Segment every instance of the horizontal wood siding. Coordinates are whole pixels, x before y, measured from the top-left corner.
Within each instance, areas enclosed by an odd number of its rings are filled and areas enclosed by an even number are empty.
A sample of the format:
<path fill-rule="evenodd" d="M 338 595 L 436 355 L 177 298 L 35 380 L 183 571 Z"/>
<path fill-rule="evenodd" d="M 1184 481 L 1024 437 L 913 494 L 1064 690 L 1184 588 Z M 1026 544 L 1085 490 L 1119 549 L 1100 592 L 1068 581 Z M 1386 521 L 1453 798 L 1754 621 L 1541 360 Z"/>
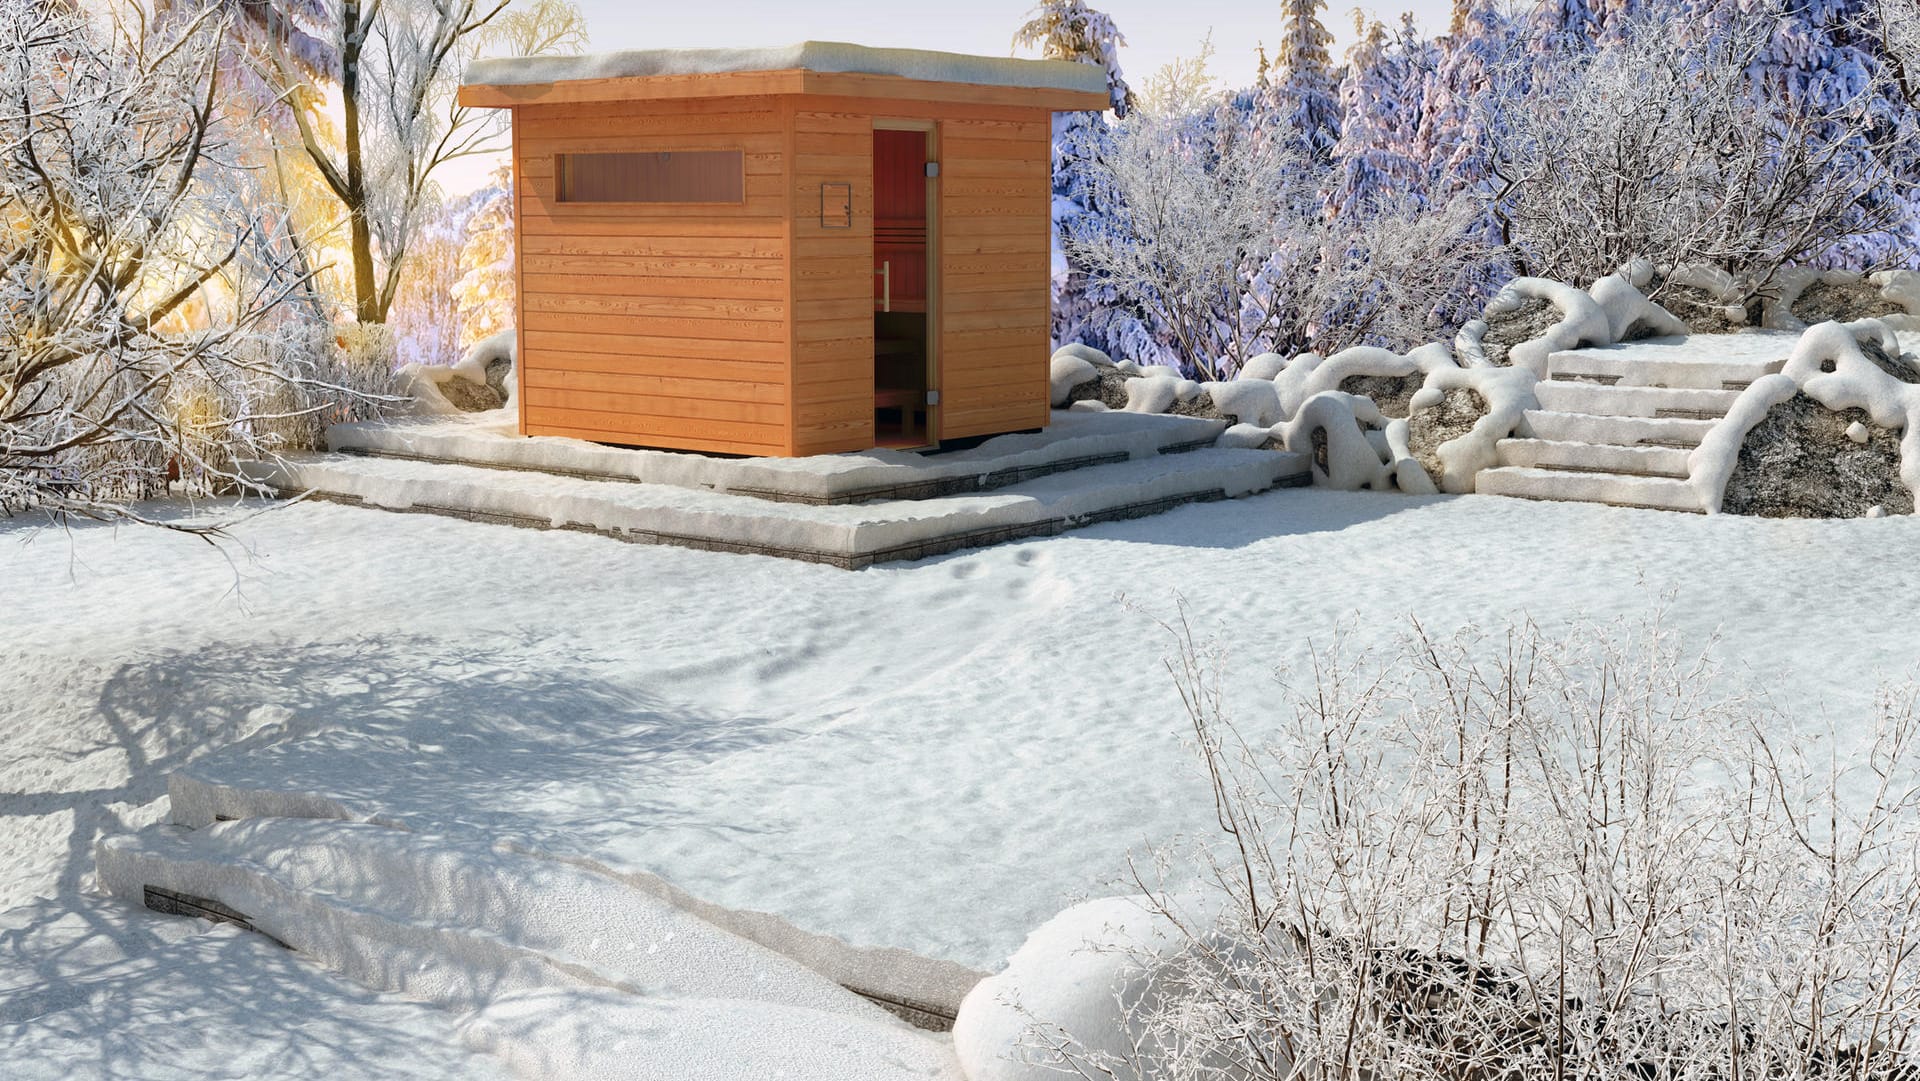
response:
<path fill-rule="evenodd" d="M 790 195 L 793 210 L 791 227 L 794 373 L 793 416 L 795 454 L 815 454 L 868 449 L 874 445 L 873 200 L 872 113 L 856 103 L 836 104 L 804 97 L 791 99 L 792 173 Z M 852 185 L 852 226 L 838 229 L 823 223 L 821 209 L 822 184 L 845 183 Z"/>
<path fill-rule="evenodd" d="M 786 111 L 777 100 L 718 99 L 656 102 L 528 105 L 515 109 L 520 303 L 522 428 L 529 434 L 563 435 L 612 443 L 731 453 L 782 455 L 792 453 L 791 318 Z M 555 198 L 555 157 L 564 153 L 740 150 L 744 161 L 744 201 L 737 204 L 559 204 Z"/>
<path fill-rule="evenodd" d="M 1051 234 L 1050 113 L 1034 110 L 970 111 L 943 121 L 940 223 L 942 436 L 949 439 L 1044 427 L 1049 419 L 1048 368 Z"/>

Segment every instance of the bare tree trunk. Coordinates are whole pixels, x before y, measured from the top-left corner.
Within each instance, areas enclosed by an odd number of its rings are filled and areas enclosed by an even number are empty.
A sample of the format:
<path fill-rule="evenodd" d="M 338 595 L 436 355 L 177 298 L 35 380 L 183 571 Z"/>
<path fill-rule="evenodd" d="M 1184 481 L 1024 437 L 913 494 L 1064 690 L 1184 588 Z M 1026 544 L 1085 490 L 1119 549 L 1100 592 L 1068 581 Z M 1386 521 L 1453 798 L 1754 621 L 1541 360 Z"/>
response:
<path fill-rule="evenodd" d="M 360 61 L 367 29 L 362 20 L 362 4 L 357 0 L 345 0 L 342 13 L 341 84 L 344 117 L 345 189 L 340 194 L 349 215 L 351 255 L 357 320 L 361 323 L 384 323 L 387 311 L 376 289 L 371 227 L 366 215 L 367 195 L 360 121 Z"/>

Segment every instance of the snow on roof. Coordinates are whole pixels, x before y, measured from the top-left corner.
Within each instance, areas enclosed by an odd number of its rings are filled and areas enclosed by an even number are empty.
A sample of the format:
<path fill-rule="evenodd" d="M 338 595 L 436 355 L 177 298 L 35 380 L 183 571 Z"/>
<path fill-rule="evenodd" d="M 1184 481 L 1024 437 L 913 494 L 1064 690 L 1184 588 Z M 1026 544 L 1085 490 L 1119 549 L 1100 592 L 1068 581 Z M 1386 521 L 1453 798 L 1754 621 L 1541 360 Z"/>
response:
<path fill-rule="evenodd" d="M 899 76 L 924 81 L 1106 93 L 1105 71 L 1098 65 L 1075 62 L 986 57 L 935 51 L 868 47 L 848 43 L 810 41 L 784 47 L 626 51 L 578 56 L 521 57 L 480 60 L 469 66 L 465 81 L 471 85 L 533 85 L 587 79 L 799 70 L 814 72 Z"/>

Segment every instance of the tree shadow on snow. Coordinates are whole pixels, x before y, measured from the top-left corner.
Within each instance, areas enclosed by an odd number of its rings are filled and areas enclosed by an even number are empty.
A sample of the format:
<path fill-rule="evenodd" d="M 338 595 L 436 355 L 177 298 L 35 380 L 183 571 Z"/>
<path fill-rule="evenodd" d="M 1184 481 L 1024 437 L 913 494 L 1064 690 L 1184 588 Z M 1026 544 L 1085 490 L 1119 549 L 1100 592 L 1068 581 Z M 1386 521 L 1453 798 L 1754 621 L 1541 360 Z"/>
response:
<path fill-rule="evenodd" d="M 0 1071 L 12 1076 L 86 1078 L 179 1076 L 328 1077 L 332 1078 L 494 1076 L 493 1063 L 458 1046 L 451 1017 L 423 1005 L 380 995 L 340 979 L 260 936 L 188 919 L 161 917 L 100 899 L 69 897 L 23 907 L 0 916 Z"/>
<path fill-rule="evenodd" d="M 445 644 L 428 639 L 371 637 L 336 644 L 236 645 L 152 656 L 102 673 L 72 675 L 75 687 L 99 687 L 90 719 L 62 747 L 11 751 L 14 776 L 21 757 L 39 752 L 82 778 L 111 771 L 122 783 L 33 792 L 0 791 L 0 830 L 12 819 L 72 815 L 57 885 L 63 895 L 81 889 L 92 869 L 97 838 L 128 828 L 125 808 L 150 804 L 167 792 L 168 776 L 187 767 L 237 788 L 312 793 L 350 808 L 355 816 L 379 814 L 423 830 L 511 837 L 537 847 L 568 848 L 568 830 L 548 814 L 548 802 L 557 796 L 572 805 L 603 803 L 608 830 L 694 820 L 665 794 L 672 776 L 734 752 L 790 738 L 797 733 L 760 718 L 693 713 L 593 672 L 545 657 L 449 659 Z M 89 767 L 86 760 L 108 755 L 112 771 Z"/>

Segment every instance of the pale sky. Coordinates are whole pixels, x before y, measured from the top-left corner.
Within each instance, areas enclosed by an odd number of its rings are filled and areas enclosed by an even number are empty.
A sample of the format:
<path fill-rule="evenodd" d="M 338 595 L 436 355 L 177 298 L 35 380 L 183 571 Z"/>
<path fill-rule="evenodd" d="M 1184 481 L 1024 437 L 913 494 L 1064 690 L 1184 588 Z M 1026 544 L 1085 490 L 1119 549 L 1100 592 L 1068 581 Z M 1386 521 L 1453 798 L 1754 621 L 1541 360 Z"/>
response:
<path fill-rule="evenodd" d="M 871 46 L 933 49 L 993 56 L 1012 56 L 1011 35 L 1033 9 L 1033 0 L 968 0 L 939 4 L 916 0 L 683 0 L 672 3 L 636 3 L 631 0 L 576 0 L 586 17 L 592 52 L 632 49 L 776 46 L 808 40 L 836 40 Z M 1093 6 L 1110 14 L 1128 42 L 1122 53 L 1122 71 L 1137 86 L 1170 61 L 1198 53 L 1201 40 L 1211 31 L 1215 52 L 1211 68 L 1225 86 L 1250 85 L 1257 65 L 1256 46 L 1264 41 L 1271 52 L 1280 35 L 1282 0 L 1095 0 Z M 1428 34 L 1445 30 L 1450 0 L 1371 0 L 1361 6 L 1391 24 L 1407 9 Z M 1322 18 L 1336 39 L 1333 51 L 1337 60 L 1354 38 L 1352 2 L 1332 0 Z M 469 191 L 483 183 L 491 162 L 456 162 L 440 179 L 450 191 Z"/>
<path fill-rule="evenodd" d="M 1011 55 L 1011 36 L 1034 6 L 1033 0 L 970 0 L 938 4 L 912 0 L 686 0 L 671 4 L 637 4 L 627 0 L 576 0 L 587 17 L 592 51 L 650 48 L 770 46 L 809 40 L 837 40 L 866 45 L 933 49 L 997 56 Z M 1280 35 L 1281 0 L 1095 0 L 1093 6 L 1111 16 L 1128 41 L 1121 62 L 1129 81 L 1141 81 L 1174 58 L 1193 55 L 1210 29 L 1213 33 L 1216 73 L 1231 86 L 1251 83 L 1256 65 L 1255 45 L 1264 40 L 1271 48 Z M 1449 0 L 1371 0 L 1357 5 L 1391 23 L 1408 9 L 1429 33 L 1445 29 Z M 1353 39 L 1353 2 L 1331 0 L 1322 18 L 1336 38 L 1335 59 Z"/>

